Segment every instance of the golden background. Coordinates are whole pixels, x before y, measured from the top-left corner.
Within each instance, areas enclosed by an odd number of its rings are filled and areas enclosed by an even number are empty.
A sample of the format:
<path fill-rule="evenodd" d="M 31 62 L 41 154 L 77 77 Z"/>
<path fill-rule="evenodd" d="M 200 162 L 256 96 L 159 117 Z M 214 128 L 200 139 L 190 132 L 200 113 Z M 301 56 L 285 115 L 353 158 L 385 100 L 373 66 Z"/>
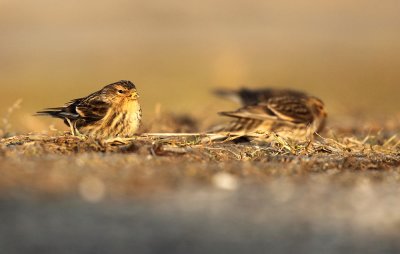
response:
<path fill-rule="evenodd" d="M 52 122 L 61 127 L 61 121 L 31 116 L 35 111 L 45 107 L 59 106 L 73 98 L 84 96 L 107 84 L 123 79 L 131 80 L 137 85 L 143 106 L 145 121 L 151 120 L 158 102 L 163 110 L 181 113 L 190 113 L 218 118 L 214 112 L 236 107 L 213 97 L 210 91 L 217 87 L 289 87 L 307 91 L 325 100 L 331 116 L 352 112 L 366 112 L 370 114 L 390 115 L 398 111 L 400 87 L 400 0 L 372 1 L 359 0 L 319 1 L 244 1 L 234 0 L 214 1 L 210 0 L 194 1 L 134 1 L 122 0 L 108 1 L 0 0 L 0 117 L 18 99 L 23 99 L 22 107 L 12 117 L 13 129 L 20 131 L 44 131 Z"/>

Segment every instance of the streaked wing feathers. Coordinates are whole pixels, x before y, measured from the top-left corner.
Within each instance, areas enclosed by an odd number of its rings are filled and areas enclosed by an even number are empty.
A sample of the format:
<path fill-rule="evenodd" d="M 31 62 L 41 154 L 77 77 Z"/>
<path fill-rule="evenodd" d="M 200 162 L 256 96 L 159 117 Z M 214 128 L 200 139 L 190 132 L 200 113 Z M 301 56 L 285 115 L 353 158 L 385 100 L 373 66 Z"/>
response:
<path fill-rule="evenodd" d="M 106 114 L 110 106 L 109 104 L 103 101 L 97 100 L 89 100 L 85 101 L 86 100 L 82 101 L 76 105 L 70 105 L 75 107 L 75 111 L 80 115 L 80 117 L 92 120 L 99 120 L 103 118 Z"/>
<path fill-rule="evenodd" d="M 65 119 L 66 118 L 73 120 L 84 119 L 89 122 L 94 121 L 100 120 L 105 116 L 107 112 L 110 107 L 109 103 L 100 100 L 95 96 L 88 96 L 90 97 L 75 99 L 69 102 L 62 107 L 50 108 L 46 108 L 45 110 L 37 112 L 37 115 L 49 115 L 53 117 Z"/>
<path fill-rule="evenodd" d="M 229 112 L 220 112 L 221 116 L 222 115 L 239 118 L 245 118 L 259 120 L 282 120 L 291 122 L 296 123 L 305 123 L 307 124 L 313 122 L 313 116 L 304 99 L 292 96 L 283 96 L 281 97 L 277 97 L 271 98 L 265 103 L 261 103 L 254 105 L 241 108 L 235 111 Z"/>
<path fill-rule="evenodd" d="M 235 111 L 227 112 L 220 112 L 219 114 L 232 117 L 241 118 L 245 118 L 258 120 L 277 119 L 273 112 L 269 109 L 267 104 L 261 103 L 253 106 L 247 106 L 239 109 Z"/>
<path fill-rule="evenodd" d="M 306 101 L 302 98 L 291 96 L 283 96 L 281 97 L 275 97 L 268 100 L 268 108 L 279 118 L 283 120 L 290 121 L 296 123 L 306 123 L 306 124 L 310 123 L 314 120 L 313 114 L 307 106 Z"/>

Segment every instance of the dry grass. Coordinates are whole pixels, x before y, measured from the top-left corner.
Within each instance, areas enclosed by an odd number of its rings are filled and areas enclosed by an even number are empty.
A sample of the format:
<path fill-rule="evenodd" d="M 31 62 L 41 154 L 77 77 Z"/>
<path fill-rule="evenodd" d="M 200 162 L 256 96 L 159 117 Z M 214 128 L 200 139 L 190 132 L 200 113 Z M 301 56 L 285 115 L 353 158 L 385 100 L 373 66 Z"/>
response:
<path fill-rule="evenodd" d="M 390 181 L 399 181 L 400 163 L 400 141 L 397 135 L 400 129 L 398 117 L 394 117 L 383 121 L 367 121 L 362 125 L 346 127 L 345 121 L 337 128 L 333 122 L 330 129 L 312 142 L 300 143 L 275 137 L 268 142 L 261 139 L 248 141 L 243 139 L 212 141 L 207 136 L 149 136 L 144 134 L 131 139 L 102 141 L 71 136 L 67 133 L 56 135 L 30 134 L 14 136 L 0 140 L 0 161 L 1 169 L 0 188 L 2 194 L 31 193 L 53 195 L 78 194 L 84 197 L 100 193 L 102 198 L 105 191 L 108 197 L 140 196 L 183 187 L 187 185 L 215 186 L 223 188 L 235 188 L 239 184 L 264 185 L 280 177 L 286 177 L 292 181 L 304 179 L 316 174 L 332 181 L 349 184 L 356 182 L 360 174 L 375 181 L 388 181 L 388 173 L 391 177 Z M 182 117 L 166 114 L 164 119 L 159 119 L 158 123 L 163 122 L 163 131 L 181 131 L 178 127 L 187 122 L 184 131 L 197 131 L 200 124 L 194 119 L 187 116 Z M 154 130 L 153 126 L 146 128 Z M 233 181 L 233 187 L 228 184 Z"/>
<path fill-rule="evenodd" d="M 20 108 L 22 101 L 21 99 L 20 99 L 16 101 L 9 107 L 8 108 L 5 114 L 1 119 L 0 126 L 0 137 L 4 137 L 12 135 L 11 134 L 12 124 L 11 126 L 10 119 L 11 117 L 16 110 Z"/>

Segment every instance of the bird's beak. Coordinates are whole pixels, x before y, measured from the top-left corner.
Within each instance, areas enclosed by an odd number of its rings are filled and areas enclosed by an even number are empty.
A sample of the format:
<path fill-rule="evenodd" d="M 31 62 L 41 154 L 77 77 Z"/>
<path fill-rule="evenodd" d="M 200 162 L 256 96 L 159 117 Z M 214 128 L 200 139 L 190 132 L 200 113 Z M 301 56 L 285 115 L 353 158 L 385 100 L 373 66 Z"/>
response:
<path fill-rule="evenodd" d="M 132 92 L 131 97 L 133 99 L 138 99 L 139 97 L 138 93 L 136 92 Z"/>

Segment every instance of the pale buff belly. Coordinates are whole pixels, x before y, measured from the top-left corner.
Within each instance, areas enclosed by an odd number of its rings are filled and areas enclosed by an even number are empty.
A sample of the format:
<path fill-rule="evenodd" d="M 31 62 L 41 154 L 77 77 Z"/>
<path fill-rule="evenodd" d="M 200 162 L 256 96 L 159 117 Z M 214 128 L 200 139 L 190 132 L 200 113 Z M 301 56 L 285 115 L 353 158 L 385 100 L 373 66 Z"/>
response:
<path fill-rule="evenodd" d="M 78 130 L 83 134 L 97 138 L 127 137 L 133 136 L 138 130 L 140 126 L 141 120 L 141 110 L 140 106 L 138 102 L 133 102 L 128 104 L 124 106 L 126 107 L 111 108 L 104 118 L 91 125 L 83 126 Z"/>

